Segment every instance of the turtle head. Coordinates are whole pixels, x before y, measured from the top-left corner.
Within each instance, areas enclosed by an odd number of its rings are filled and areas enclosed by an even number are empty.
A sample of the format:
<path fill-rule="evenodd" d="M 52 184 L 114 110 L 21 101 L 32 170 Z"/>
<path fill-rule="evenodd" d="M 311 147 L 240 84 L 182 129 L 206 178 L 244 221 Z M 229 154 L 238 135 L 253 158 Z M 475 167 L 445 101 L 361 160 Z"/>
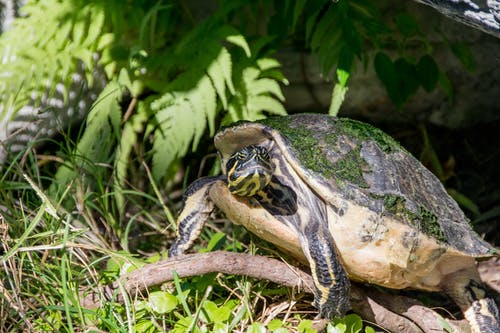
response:
<path fill-rule="evenodd" d="M 253 196 L 269 184 L 272 177 L 272 170 L 273 170 L 269 154 L 267 149 L 261 146 L 254 145 L 250 145 L 234 153 L 228 160 L 226 164 L 226 171 L 229 190 L 234 194 L 241 196 Z"/>

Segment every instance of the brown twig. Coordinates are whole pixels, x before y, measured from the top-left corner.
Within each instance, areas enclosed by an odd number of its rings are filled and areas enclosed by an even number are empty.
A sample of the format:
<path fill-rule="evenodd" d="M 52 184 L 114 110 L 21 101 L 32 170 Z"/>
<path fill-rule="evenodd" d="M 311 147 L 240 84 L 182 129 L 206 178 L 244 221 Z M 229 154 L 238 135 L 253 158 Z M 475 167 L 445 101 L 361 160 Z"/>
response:
<path fill-rule="evenodd" d="M 311 276 L 280 261 L 274 259 L 246 254 L 217 251 L 216 252 L 192 254 L 185 255 L 160 261 L 154 264 L 148 264 L 128 274 L 116 282 L 102 287 L 98 290 L 91 291 L 81 302 L 82 306 L 89 308 L 101 307 L 100 299 L 102 294 L 108 299 L 114 296 L 114 300 L 119 302 L 123 301 L 122 295 L 114 293 L 122 286 L 130 294 L 134 294 L 155 285 L 159 285 L 165 282 L 173 280 L 174 272 L 180 277 L 190 277 L 215 272 L 238 275 L 243 275 L 272 281 L 282 285 L 294 288 L 302 288 L 307 292 L 312 293 L 312 280 Z"/>
<path fill-rule="evenodd" d="M 146 265 L 130 273 L 113 283 L 94 290 L 84 292 L 81 303 L 83 307 L 90 308 L 100 307 L 103 300 L 112 300 L 123 303 L 123 293 L 118 291 L 123 290 L 132 295 L 137 294 L 153 286 L 161 284 L 174 279 L 174 272 L 180 277 L 190 277 L 215 272 L 237 275 L 243 275 L 255 278 L 268 280 L 288 287 L 301 289 L 307 293 L 313 293 L 313 283 L 310 275 L 297 268 L 293 267 L 282 261 L 265 257 L 246 254 L 218 251 L 207 253 L 189 254 Z M 353 310 L 362 316 L 365 320 L 370 321 L 392 332 L 415 333 L 439 332 L 443 329 L 433 310 L 427 308 L 415 300 L 404 296 L 391 295 L 375 289 L 370 289 L 360 285 L 353 283 L 351 290 L 351 303 Z M 467 324 L 463 321 L 450 321 L 450 325 L 454 326 L 460 331 L 466 330 Z"/>

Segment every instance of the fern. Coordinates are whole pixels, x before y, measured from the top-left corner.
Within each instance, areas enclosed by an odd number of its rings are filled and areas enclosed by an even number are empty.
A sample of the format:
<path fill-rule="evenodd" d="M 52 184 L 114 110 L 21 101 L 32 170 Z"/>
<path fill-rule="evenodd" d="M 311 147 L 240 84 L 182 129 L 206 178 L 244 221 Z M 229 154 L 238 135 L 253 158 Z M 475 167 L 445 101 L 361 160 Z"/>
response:
<path fill-rule="evenodd" d="M 369 43 L 376 43 L 378 38 L 389 30 L 382 21 L 380 14 L 373 2 L 365 0 L 353 0 L 349 1 L 343 0 L 336 2 L 316 0 L 306 8 L 304 13 L 306 18 L 306 38 L 313 52 L 317 52 L 322 71 L 326 76 L 335 65 L 350 67 L 353 57 L 360 58 L 365 55 L 363 51 Z M 352 68 L 342 68 L 348 72 Z"/>
<path fill-rule="evenodd" d="M 104 74 L 98 66 L 99 53 L 105 45 L 100 38 L 106 28 L 104 9 L 95 3 L 68 1 L 43 0 L 38 2 L 28 2 L 22 9 L 23 16 L 15 20 L 11 29 L 3 34 L 0 39 L 0 56 L 3 60 L 0 67 L 0 139 L 4 145 L 3 149 L 19 150 L 24 144 L 29 143 L 37 136 L 53 135 L 55 131 L 59 130 L 70 123 L 83 117 L 106 81 Z M 0 151 L 0 163 L 3 156 Z"/>
<path fill-rule="evenodd" d="M 306 1 L 300 0 L 286 0 L 284 6 L 279 7 L 279 2 L 274 3 L 276 7 L 286 19 L 281 21 L 287 22 L 292 30 L 297 30 L 302 33 L 308 48 L 318 56 L 321 71 L 325 77 L 333 77 L 335 81 L 333 89 L 329 113 L 333 115 L 337 114 L 347 92 L 348 80 L 352 71 L 355 58 L 362 59 L 368 57 L 364 52 L 367 43 L 371 43 L 388 30 L 382 22 L 377 9 L 372 2 L 365 0 L 341 0 L 337 1 L 319 0 Z"/>
<path fill-rule="evenodd" d="M 272 76 L 273 70 L 280 66 L 276 60 L 268 58 L 263 58 L 258 60 L 252 65 L 248 65 L 238 68 L 235 74 L 237 84 L 240 88 L 238 93 L 234 95 L 228 109 L 228 113 L 222 123 L 230 123 L 241 119 L 254 120 L 261 119 L 269 115 L 286 115 L 286 112 L 282 104 L 284 97 L 278 82 L 287 83 L 286 79 Z"/>
<path fill-rule="evenodd" d="M 242 119 L 258 119 L 270 114 L 286 114 L 281 103 L 284 99 L 279 84 L 286 82 L 278 67 L 278 62 L 266 57 L 262 48 L 268 39 L 258 37 L 253 51 L 242 33 L 224 22 L 246 2 L 229 2 L 203 23 L 191 29 L 179 24 L 190 17 L 174 4 L 136 0 L 133 6 L 123 6 L 120 1 L 100 2 L 43 0 L 39 3 L 29 3 L 24 9 L 27 16 L 18 20 L 11 31 L 0 39 L 0 52 L 10 51 L 13 55 L 2 70 L 10 75 L 0 78 L 0 92 L 4 108 L 1 113 L 5 124 L 18 124 L 21 115 L 29 105 L 29 114 L 21 120 L 42 119 L 36 108 L 42 108 L 47 121 L 52 121 L 59 113 L 79 120 L 73 113 L 88 114 L 83 133 L 68 159 L 57 171 L 50 192 L 54 195 L 66 191 L 69 185 L 78 179 L 92 182 L 92 173 L 108 172 L 102 165 L 114 165 L 113 183 L 116 201 L 121 212 L 125 204 L 124 187 L 134 147 L 143 138 L 152 143 L 152 170 L 156 180 L 163 179 L 169 169 L 188 152 L 196 149 L 204 135 L 213 136 L 221 123 Z M 84 93 L 94 92 L 109 81 L 100 94 L 85 100 L 87 105 L 81 104 L 82 96 L 74 93 L 78 87 L 74 81 L 75 73 L 79 74 L 80 90 Z M 22 45 L 15 39 L 19 36 L 26 36 L 26 43 Z M 30 34 L 32 26 L 48 27 Z M 60 118 L 61 128 L 69 122 Z M 81 103 L 77 106 L 71 105 L 71 99 Z M 96 72 L 99 76 L 105 80 L 96 80 Z M 40 130 L 40 126 L 32 126 L 35 131 Z M 123 117 L 125 105 L 128 113 Z M 51 125 L 51 131 L 59 130 Z"/>
<path fill-rule="evenodd" d="M 70 1 L 45 0 L 38 2 L 29 2 L 21 9 L 25 16 L 16 20 L 12 29 L 5 33 L 0 40 L 0 49 L 3 59 L 9 60 L 2 64 L 0 70 L 3 74 L 0 93 L 2 101 L 9 100 L 14 95 L 16 96 L 14 105 L 16 109 L 31 101 L 39 104 L 44 93 L 52 94 L 58 83 L 64 83 L 68 88 L 73 73 L 77 72 L 77 67 L 80 62 L 84 64 L 86 79 L 91 87 L 93 81 L 93 71 L 96 67 L 96 53 L 102 50 L 103 44 L 100 39 L 105 22 L 105 17 L 102 8 L 94 3 L 80 4 Z"/>
<path fill-rule="evenodd" d="M 115 166 L 114 182 L 119 208 L 124 205 L 122 190 L 127 174 L 127 166 L 132 153 L 131 147 L 143 136 L 152 135 L 152 171 L 156 180 L 162 179 L 169 168 L 189 151 L 196 149 L 204 135 L 213 136 L 220 124 L 243 119 L 259 119 L 271 114 L 286 114 L 282 104 L 284 99 L 279 84 L 287 82 L 279 71 L 277 62 L 264 56 L 263 47 L 269 39 L 257 39 L 256 47 L 253 51 L 242 33 L 223 21 L 247 4 L 243 1 L 224 3 L 219 10 L 206 21 L 192 29 L 173 29 L 177 23 L 189 18 L 175 5 L 169 2 L 162 4 L 137 0 L 134 6 L 122 6 L 119 1 L 101 2 L 43 0 L 39 2 L 29 2 L 23 9 L 25 16 L 16 21 L 11 31 L 0 38 L 0 51 L 8 62 L 0 66 L 0 71 L 9 74 L 0 79 L 1 114 L 4 125 L 12 127 L 12 119 L 20 120 L 19 115 L 30 105 L 28 115 L 23 121 L 38 117 L 37 108 L 48 108 L 45 113 L 48 121 L 57 118 L 57 114 L 86 114 L 95 96 L 79 107 L 67 104 L 70 100 L 81 101 L 82 96 L 72 93 L 79 88 L 74 82 L 75 73 L 79 73 L 80 90 L 85 94 L 94 87 L 101 89 L 104 82 L 110 81 L 93 104 L 83 133 L 72 155 L 72 160 L 58 170 L 52 189 L 52 194 L 67 186 L 78 175 L 92 172 L 87 166 L 89 162 L 111 163 Z M 136 106 L 135 111 L 124 120 L 120 114 L 122 106 L 118 104 L 124 93 L 130 95 Z M 65 119 L 60 119 L 61 127 L 69 122 Z M 148 92 L 148 98 L 141 96 L 144 91 Z M 96 80 L 96 72 L 99 76 L 105 80 Z"/>
<path fill-rule="evenodd" d="M 185 155 L 188 151 L 196 149 L 208 126 L 210 136 L 214 136 L 216 118 L 222 111 L 227 110 L 223 123 L 244 119 L 252 120 L 265 117 L 265 112 L 272 114 L 286 114 L 281 102 L 284 98 L 278 83 L 274 78 L 266 77 L 266 72 L 279 66 L 278 62 L 267 59 L 253 59 L 249 46 L 242 35 L 235 34 L 234 30 L 228 27 L 224 27 L 209 34 L 217 38 L 223 36 L 225 41 L 231 43 L 236 49 L 231 49 L 214 40 L 205 41 L 201 48 L 208 51 L 198 55 L 195 64 L 208 64 L 200 69 L 196 66 L 177 77 L 167 89 L 166 93 L 151 103 L 151 109 L 155 116 L 157 123 L 154 133 L 153 175 L 159 180 L 175 160 Z"/>

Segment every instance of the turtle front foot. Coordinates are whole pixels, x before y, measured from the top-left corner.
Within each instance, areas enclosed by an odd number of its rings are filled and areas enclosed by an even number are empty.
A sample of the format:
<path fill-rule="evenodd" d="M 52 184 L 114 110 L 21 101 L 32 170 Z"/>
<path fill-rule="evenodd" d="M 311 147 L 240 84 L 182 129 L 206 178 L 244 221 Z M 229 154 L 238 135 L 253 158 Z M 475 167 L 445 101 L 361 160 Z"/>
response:
<path fill-rule="evenodd" d="M 336 297 L 340 295 L 328 295 L 330 296 L 326 299 L 320 296 L 316 296 L 312 306 L 316 307 L 319 311 L 319 317 L 329 319 L 338 318 L 342 318 L 345 316 L 346 312 L 350 310 L 350 305 L 349 298 L 343 297 Z"/>
<path fill-rule="evenodd" d="M 180 248 L 179 244 L 180 245 L 178 241 L 176 240 L 171 246 L 168 250 L 168 257 L 175 257 L 180 255 L 184 253 L 184 251 Z"/>
<path fill-rule="evenodd" d="M 209 196 L 209 191 L 211 187 L 220 177 L 216 176 L 214 177 L 203 177 L 193 182 L 187 189 L 184 195 L 183 206 L 178 218 L 177 225 L 177 237 L 173 244 L 168 251 L 168 257 L 174 257 L 180 255 L 187 251 L 194 241 L 199 235 L 206 220 L 215 207 Z"/>

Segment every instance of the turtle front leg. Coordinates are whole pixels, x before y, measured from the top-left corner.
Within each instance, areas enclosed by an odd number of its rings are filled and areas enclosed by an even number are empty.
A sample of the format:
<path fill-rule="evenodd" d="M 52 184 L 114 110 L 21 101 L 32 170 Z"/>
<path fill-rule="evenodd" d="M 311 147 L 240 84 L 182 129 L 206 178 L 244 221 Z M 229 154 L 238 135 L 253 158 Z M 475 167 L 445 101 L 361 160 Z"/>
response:
<path fill-rule="evenodd" d="M 349 294 L 350 290 L 350 283 L 346 272 L 343 267 L 338 255 L 334 241 L 331 235 L 325 226 L 316 225 L 315 227 L 309 224 L 305 234 L 301 238 L 302 248 L 309 261 L 315 287 L 315 297 L 313 305 L 319 309 L 321 317 L 330 319 L 334 317 L 343 317 L 350 308 Z"/>
<path fill-rule="evenodd" d="M 180 255 L 190 248 L 195 239 L 200 235 L 203 226 L 209 215 L 214 210 L 214 204 L 209 197 L 209 191 L 211 187 L 221 176 L 203 177 L 193 182 L 187 189 L 184 195 L 182 208 L 177 221 L 177 237 L 168 252 L 168 256 L 172 257 Z"/>
<path fill-rule="evenodd" d="M 494 300 L 488 296 L 486 289 L 482 283 L 475 267 L 472 264 L 471 267 L 457 271 L 446 276 L 443 285 L 444 291 L 453 299 L 463 312 L 466 319 L 469 323 L 473 333 L 500 333 L 500 325 L 499 312 Z"/>

